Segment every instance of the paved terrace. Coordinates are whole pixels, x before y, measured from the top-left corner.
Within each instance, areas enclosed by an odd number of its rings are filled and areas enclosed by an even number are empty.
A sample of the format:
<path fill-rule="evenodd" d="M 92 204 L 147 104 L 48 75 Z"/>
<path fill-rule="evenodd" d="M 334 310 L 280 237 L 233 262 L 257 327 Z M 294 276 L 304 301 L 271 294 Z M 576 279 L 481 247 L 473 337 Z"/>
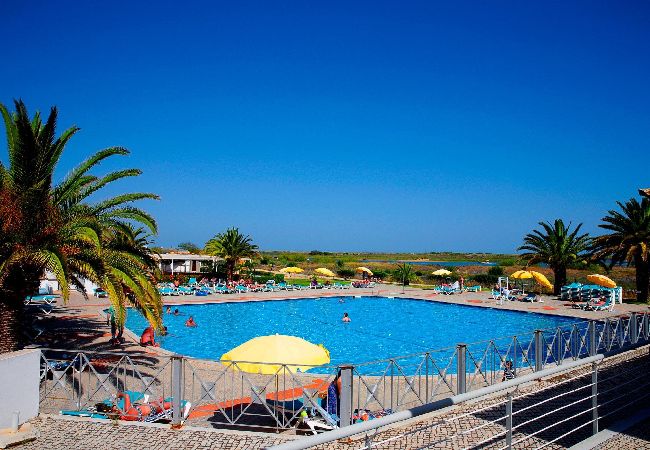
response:
<path fill-rule="evenodd" d="M 34 448 L 52 447 L 58 449 L 56 442 L 69 442 L 61 435 L 80 436 L 90 440 L 87 447 L 78 448 L 103 448 L 101 442 L 119 442 L 122 449 L 139 446 L 141 433 L 148 436 L 152 433 L 156 438 L 148 438 L 142 441 L 150 445 L 140 445 L 145 448 L 260 448 L 271 443 L 269 435 L 203 429 L 187 430 L 182 433 L 173 432 L 166 427 L 150 427 L 143 431 L 138 426 L 112 427 L 90 421 L 72 421 L 68 419 L 43 417 L 35 422 L 35 426 L 42 429 L 43 435 Z M 406 288 L 403 294 L 401 286 L 381 285 L 373 289 L 279 291 L 281 292 L 220 295 L 205 297 L 185 296 L 164 298 L 165 305 L 255 301 L 323 296 L 373 295 L 415 298 L 425 300 L 513 310 L 587 318 L 598 318 L 648 310 L 646 305 L 617 305 L 614 312 L 592 312 L 572 309 L 570 303 L 556 300 L 544 295 L 542 303 L 507 302 L 503 305 L 497 305 L 488 292 L 447 295 L 436 294 L 429 290 Z M 143 348 L 137 345 L 138 336 L 127 333 L 127 341 L 123 346 L 113 347 L 108 344 L 110 328 L 102 311 L 110 304 L 106 299 L 91 298 L 87 300 L 75 292 L 67 305 L 57 305 L 51 314 L 46 315 L 33 306 L 34 328 L 33 343 L 40 347 L 79 349 L 108 351 L 113 350 L 125 351 L 133 354 L 154 357 L 160 349 Z M 50 434 L 57 436 L 50 446 Z M 279 440 L 290 438 L 284 436 L 273 436 Z M 188 447 L 182 442 L 193 442 Z M 121 448 L 112 445 L 105 448 Z"/>
<path fill-rule="evenodd" d="M 89 449 L 163 449 L 172 448 L 195 449 L 259 449 L 295 438 L 285 435 L 201 429 L 188 427 L 172 431 L 169 426 L 68 418 L 53 416 L 42 416 L 31 423 L 42 434 L 36 441 L 21 445 L 20 449 L 33 449 L 66 450 L 70 448 Z M 479 448 L 503 448 L 504 440 L 489 438 L 504 430 L 503 421 L 489 422 L 504 416 L 503 396 L 493 396 L 473 404 L 465 404 L 447 411 L 428 415 L 383 430 L 375 439 L 396 438 L 379 449 L 415 449 L 431 442 L 440 441 L 434 448 L 461 448 L 472 447 L 482 442 Z M 514 441 L 524 439 L 513 448 L 536 448 L 548 444 L 549 449 L 564 449 L 589 436 L 590 427 L 583 427 L 579 433 L 563 437 L 562 435 L 587 420 L 582 418 L 569 421 L 533 437 L 527 436 L 541 428 L 571 416 L 585 409 L 585 404 L 576 403 L 576 387 L 587 385 L 591 379 L 589 367 L 575 369 L 568 375 L 554 376 L 519 388 L 514 408 L 516 411 L 544 400 L 551 400 L 526 411 L 515 419 L 514 425 L 548 414 L 541 422 L 519 428 L 513 437 Z M 631 369 L 646 372 L 650 369 L 649 346 L 606 359 L 600 368 L 599 402 L 613 401 L 608 407 L 610 412 L 629 400 L 622 397 L 630 387 L 616 387 L 625 380 L 619 375 Z M 604 449 L 631 448 L 648 448 L 648 428 L 641 424 L 613 438 L 598 447 Z M 363 435 L 350 440 L 334 442 L 320 448 L 330 450 L 350 450 L 363 446 Z M 626 407 L 623 412 L 601 420 L 601 428 L 606 427 L 634 408 Z M 476 428 L 474 432 L 457 437 L 458 431 Z M 482 411 L 466 415 L 462 414 L 478 410 Z M 599 411 L 602 416 L 607 411 Z"/>

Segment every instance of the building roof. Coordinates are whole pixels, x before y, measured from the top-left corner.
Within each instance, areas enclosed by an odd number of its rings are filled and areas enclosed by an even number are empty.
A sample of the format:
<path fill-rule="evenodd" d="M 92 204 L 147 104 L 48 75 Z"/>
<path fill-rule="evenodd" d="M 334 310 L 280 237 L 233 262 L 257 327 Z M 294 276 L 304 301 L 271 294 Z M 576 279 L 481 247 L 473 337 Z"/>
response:
<path fill-rule="evenodd" d="M 222 258 L 214 256 L 209 255 L 205 255 L 185 253 L 163 253 L 158 255 L 154 255 L 155 257 L 166 261 L 169 260 L 174 260 L 176 261 L 185 260 L 214 261 L 218 260 L 222 260 Z"/>

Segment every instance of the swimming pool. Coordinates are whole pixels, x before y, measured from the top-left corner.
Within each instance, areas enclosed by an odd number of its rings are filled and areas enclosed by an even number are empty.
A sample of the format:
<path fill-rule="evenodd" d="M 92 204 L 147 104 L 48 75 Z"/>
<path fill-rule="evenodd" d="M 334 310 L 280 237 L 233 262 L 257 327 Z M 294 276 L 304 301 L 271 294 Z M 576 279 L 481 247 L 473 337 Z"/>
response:
<path fill-rule="evenodd" d="M 461 342 L 470 343 L 576 323 L 579 319 L 565 317 L 402 298 L 368 297 L 346 297 L 318 298 L 177 306 L 181 315 L 164 314 L 164 322 L 168 329 L 169 335 L 157 338 L 163 348 L 181 354 L 199 358 L 218 359 L 227 351 L 256 336 L 275 334 L 295 335 L 317 344 L 322 344 L 329 350 L 332 364 L 366 362 L 454 346 Z M 139 313 L 131 311 L 127 319 L 127 327 L 139 336 L 148 324 Z M 189 315 L 193 316 L 198 325 L 195 329 L 183 326 Z M 340 322 L 344 312 L 348 312 L 353 322 L 347 323 Z"/>

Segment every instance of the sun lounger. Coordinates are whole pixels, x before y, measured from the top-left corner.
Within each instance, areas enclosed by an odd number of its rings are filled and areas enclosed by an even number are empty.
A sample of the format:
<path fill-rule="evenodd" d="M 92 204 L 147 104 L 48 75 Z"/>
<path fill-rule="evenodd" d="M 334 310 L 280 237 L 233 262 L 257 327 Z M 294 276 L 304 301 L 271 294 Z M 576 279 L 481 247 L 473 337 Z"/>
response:
<path fill-rule="evenodd" d="M 177 289 L 180 294 L 183 295 L 190 295 L 194 293 L 194 289 L 191 288 L 187 286 L 179 286 Z"/>
<path fill-rule="evenodd" d="M 58 295 L 46 294 L 44 295 L 41 294 L 37 295 L 27 296 L 24 301 L 25 305 L 34 304 L 45 304 L 50 305 L 54 303 L 59 297 Z"/>
<path fill-rule="evenodd" d="M 215 293 L 227 294 L 231 294 L 233 291 L 226 286 L 217 286 L 215 289 Z"/>
<path fill-rule="evenodd" d="M 518 299 L 519 301 L 524 302 L 542 302 L 541 298 L 537 295 L 533 293 L 530 293 L 525 296 Z"/>
<path fill-rule="evenodd" d="M 115 401 L 111 398 L 107 398 L 95 406 L 78 410 L 61 410 L 59 414 L 64 415 L 80 417 L 87 417 L 105 419 L 118 419 L 124 415 L 125 411 L 125 402 L 124 398 L 120 398 Z M 136 406 L 138 405 L 149 404 L 157 410 L 146 416 L 138 417 L 136 421 L 152 423 L 162 421 L 167 421 L 172 419 L 172 408 L 165 405 L 171 405 L 173 401 L 173 397 L 168 397 L 159 401 L 150 402 L 148 394 L 140 392 L 127 390 L 124 393 L 128 395 L 132 405 Z M 182 416 L 184 419 L 188 417 L 191 409 L 191 402 L 185 400 L 181 401 Z M 103 405 L 104 407 L 100 410 L 97 408 Z M 131 416 L 130 420 L 135 419 Z"/>
<path fill-rule="evenodd" d="M 481 290 L 481 286 L 479 285 L 475 285 L 477 286 L 470 286 L 465 288 L 466 291 L 469 292 L 480 292 Z"/>

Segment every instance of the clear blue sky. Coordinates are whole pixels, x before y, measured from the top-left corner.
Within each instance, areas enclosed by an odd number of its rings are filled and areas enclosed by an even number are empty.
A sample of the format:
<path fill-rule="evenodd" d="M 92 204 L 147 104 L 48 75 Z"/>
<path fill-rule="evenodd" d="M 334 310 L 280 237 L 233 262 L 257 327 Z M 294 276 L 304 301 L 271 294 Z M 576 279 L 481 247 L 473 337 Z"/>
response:
<path fill-rule="evenodd" d="M 163 200 L 143 205 L 160 220 L 159 244 L 200 243 L 230 226 L 237 226 L 264 249 L 371 251 L 513 251 L 538 221 L 558 218 L 583 223 L 588 231 L 596 231 L 600 218 L 619 201 L 635 196 L 638 187 L 650 187 L 648 172 L 650 134 L 650 3 L 641 1 L 525 2 L 176 2 L 1 2 L 0 31 L 4 43 L 0 81 L 0 102 L 22 97 L 31 110 L 60 107 L 60 127 L 76 124 L 82 128 L 58 168 L 61 176 L 91 152 L 114 144 L 128 147 L 133 155 L 103 168 L 142 167 L 145 175 L 119 188 L 157 192 Z"/>

